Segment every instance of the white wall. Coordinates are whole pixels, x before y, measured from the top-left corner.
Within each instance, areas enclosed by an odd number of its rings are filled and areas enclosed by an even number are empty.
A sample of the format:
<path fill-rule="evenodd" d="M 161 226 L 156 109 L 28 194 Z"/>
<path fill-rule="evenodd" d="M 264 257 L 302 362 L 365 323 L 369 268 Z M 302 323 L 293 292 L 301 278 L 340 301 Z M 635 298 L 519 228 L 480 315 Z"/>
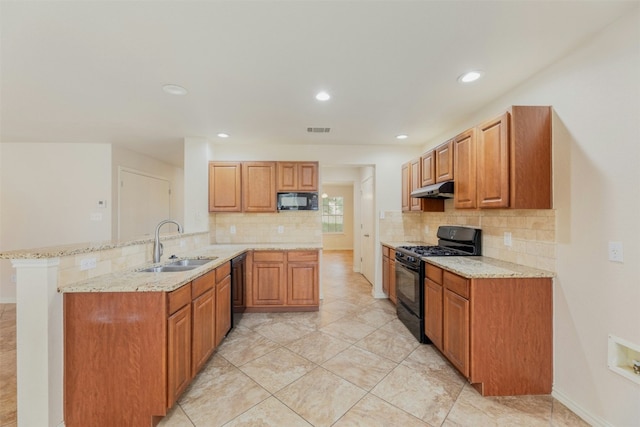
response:
<path fill-rule="evenodd" d="M 211 158 L 210 148 L 206 139 L 202 138 L 185 138 L 184 145 L 184 168 L 185 172 L 184 181 L 184 222 L 185 232 L 209 231 L 208 195 L 208 162 Z"/>
<path fill-rule="evenodd" d="M 554 287 L 554 395 L 594 425 L 637 426 L 640 419 L 640 386 L 607 369 L 607 336 L 612 334 L 640 345 L 640 100 L 640 12 L 637 7 L 634 13 L 630 13 L 560 61 L 480 111 L 459 127 L 426 145 L 433 146 L 460 131 L 502 112 L 508 105 L 552 105 L 555 113 L 553 124 L 554 152 L 554 205 L 557 211 L 557 276 Z M 608 241 L 621 241 L 624 245 L 624 264 L 607 261 Z"/>
<path fill-rule="evenodd" d="M 118 204 L 119 178 L 118 173 L 119 167 L 137 171 L 159 178 L 163 178 L 169 181 L 171 185 L 171 218 L 184 225 L 184 171 L 180 168 L 118 146 L 112 146 L 112 209 L 113 213 L 112 228 L 112 239 L 116 241 L 118 230 L 118 220 L 117 215 Z M 148 230 L 151 233 L 155 230 Z"/>
<path fill-rule="evenodd" d="M 111 152 L 111 146 L 107 144 L 57 144 L 35 143 L 2 143 L 0 147 L 2 153 L 0 168 L 0 195 L 2 210 L 0 225 L 0 250 L 22 249 L 81 242 L 110 240 L 111 236 Z M 0 302 L 15 302 L 15 284 L 10 281 L 13 269 L 7 259 L 0 262 Z M 107 208 L 103 209 L 97 207 L 98 200 L 107 200 Z M 91 220 L 91 214 L 102 214 L 102 221 Z"/>

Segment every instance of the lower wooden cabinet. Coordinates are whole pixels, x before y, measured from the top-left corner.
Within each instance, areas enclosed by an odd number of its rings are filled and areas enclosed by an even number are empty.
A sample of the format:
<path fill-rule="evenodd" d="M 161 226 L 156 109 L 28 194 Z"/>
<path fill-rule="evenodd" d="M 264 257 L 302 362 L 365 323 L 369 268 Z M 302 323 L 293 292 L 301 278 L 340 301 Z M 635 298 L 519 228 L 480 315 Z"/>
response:
<path fill-rule="evenodd" d="M 550 394 L 553 376 L 552 367 L 552 280 L 548 278 L 465 278 L 427 262 L 425 284 L 425 334 L 442 353 L 469 381 L 481 394 L 487 396 L 505 395 Z"/>
<path fill-rule="evenodd" d="M 319 306 L 319 250 L 295 250 L 293 251 L 254 251 L 247 259 L 248 269 L 251 273 L 247 295 L 247 312 L 282 310 L 303 311 L 317 310 Z"/>
<path fill-rule="evenodd" d="M 229 262 L 170 292 L 93 292 L 64 294 L 64 418 L 66 427 L 96 425 L 146 427 L 153 425 L 172 407 L 231 327 L 231 287 L 230 266 Z"/>
<path fill-rule="evenodd" d="M 393 248 L 383 245 L 383 275 L 382 280 L 383 292 L 387 294 L 390 299 L 395 305 L 397 301 L 396 290 L 395 265 L 395 251 Z"/>

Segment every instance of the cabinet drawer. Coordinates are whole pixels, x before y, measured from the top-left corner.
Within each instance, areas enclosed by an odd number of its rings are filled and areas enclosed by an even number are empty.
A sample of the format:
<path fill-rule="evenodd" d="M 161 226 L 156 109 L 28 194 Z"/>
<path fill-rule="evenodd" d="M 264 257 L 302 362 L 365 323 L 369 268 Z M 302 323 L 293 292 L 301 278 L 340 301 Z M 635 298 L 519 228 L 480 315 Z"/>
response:
<path fill-rule="evenodd" d="M 253 258 L 254 262 L 283 262 L 285 254 L 281 251 L 254 251 Z"/>
<path fill-rule="evenodd" d="M 318 260 L 318 251 L 291 251 L 287 253 L 287 258 L 289 262 L 312 262 Z"/>
<path fill-rule="evenodd" d="M 469 298 L 469 280 L 448 271 L 444 271 L 443 276 L 443 283 L 446 288 L 459 295 L 467 299 Z"/>
<path fill-rule="evenodd" d="M 426 263 L 426 265 L 425 272 L 425 277 L 440 285 L 442 285 L 443 281 L 442 282 L 443 276 L 443 271 L 442 269 L 431 264 Z"/>
<path fill-rule="evenodd" d="M 193 280 L 192 285 L 192 289 L 191 298 L 194 299 L 201 295 L 208 290 L 213 288 L 215 285 L 215 275 L 214 271 L 211 271 Z"/>
<path fill-rule="evenodd" d="M 230 275 L 231 269 L 231 264 L 232 263 L 228 262 L 220 266 L 215 269 L 215 273 L 216 283 L 220 282 L 221 281 L 226 277 Z"/>
<path fill-rule="evenodd" d="M 192 298 L 191 297 L 191 282 L 173 291 L 168 294 L 168 307 L 169 311 L 168 314 L 170 315 L 174 313 L 182 307 L 190 303 Z"/>

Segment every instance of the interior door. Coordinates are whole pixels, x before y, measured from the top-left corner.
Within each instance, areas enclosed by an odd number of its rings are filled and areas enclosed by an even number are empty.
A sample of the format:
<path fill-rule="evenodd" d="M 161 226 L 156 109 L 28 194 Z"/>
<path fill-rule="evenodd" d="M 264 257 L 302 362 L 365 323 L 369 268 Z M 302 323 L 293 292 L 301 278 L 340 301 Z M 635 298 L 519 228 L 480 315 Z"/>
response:
<path fill-rule="evenodd" d="M 361 266 L 360 271 L 371 284 L 375 283 L 374 276 L 375 239 L 374 232 L 374 186 L 373 177 L 369 177 L 362 181 L 361 186 Z"/>
<path fill-rule="evenodd" d="M 120 175 L 118 217 L 118 239 L 130 239 L 153 234 L 158 223 L 163 220 L 171 218 L 170 184 L 168 180 L 147 175 L 133 171 L 120 169 Z M 162 231 L 166 233 L 172 231 L 168 223 Z"/>

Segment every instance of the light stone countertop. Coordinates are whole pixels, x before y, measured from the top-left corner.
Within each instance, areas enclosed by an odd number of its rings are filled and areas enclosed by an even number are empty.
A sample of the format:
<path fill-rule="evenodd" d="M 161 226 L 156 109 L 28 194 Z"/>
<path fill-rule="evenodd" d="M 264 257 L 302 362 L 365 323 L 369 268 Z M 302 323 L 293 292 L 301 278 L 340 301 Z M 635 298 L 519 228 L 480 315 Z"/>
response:
<path fill-rule="evenodd" d="M 467 278 L 554 278 L 555 274 L 551 272 L 493 258 L 481 256 L 446 256 L 442 257 L 423 257 L 422 259 L 432 264 Z M 399 246 L 424 245 L 429 245 L 423 242 L 381 242 L 381 244 L 395 248 Z"/>
<path fill-rule="evenodd" d="M 321 243 L 298 243 L 266 244 L 255 243 L 251 244 L 225 245 L 212 245 L 182 254 L 178 259 L 190 258 L 207 259 L 215 259 L 211 262 L 191 270 L 178 272 L 144 272 L 138 271 L 148 267 L 170 263 L 175 260 L 165 259 L 161 264 L 145 264 L 131 270 L 106 274 L 82 281 L 69 284 L 57 289 L 62 293 L 107 292 L 170 292 L 229 261 L 233 258 L 249 250 L 317 250 L 322 249 Z"/>

